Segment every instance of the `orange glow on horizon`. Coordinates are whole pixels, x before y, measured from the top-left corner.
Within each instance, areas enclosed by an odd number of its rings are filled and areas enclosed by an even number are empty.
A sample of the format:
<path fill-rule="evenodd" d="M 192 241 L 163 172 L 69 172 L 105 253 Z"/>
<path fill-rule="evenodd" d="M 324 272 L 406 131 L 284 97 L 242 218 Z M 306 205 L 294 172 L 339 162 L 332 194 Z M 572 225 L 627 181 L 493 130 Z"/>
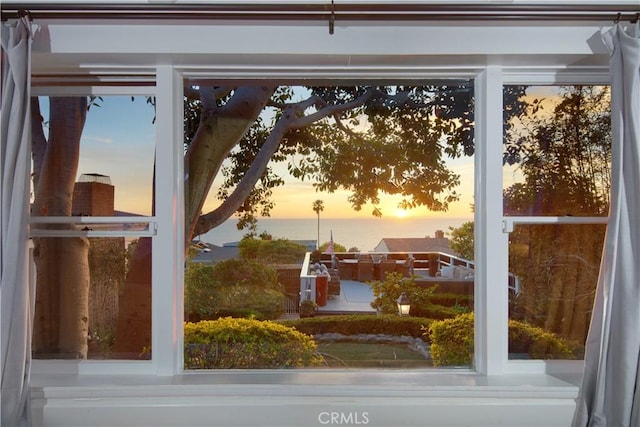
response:
<path fill-rule="evenodd" d="M 301 218 L 316 218 L 317 216 L 312 207 L 313 202 L 318 199 L 323 201 L 324 209 L 320 214 L 320 219 L 337 219 L 358 218 L 363 219 L 374 218 L 373 214 L 374 206 L 370 204 L 363 206 L 361 210 L 357 211 L 353 209 L 348 200 L 349 192 L 343 191 L 330 194 L 317 192 L 309 186 L 305 188 L 299 185 L 285 186 L 274 190 L 272 200 L 276 203 L 269 217 L 276 219 Z M 401 209 L 400 204 L 402 196 L 381 196 L 381 202 L 378 206 L 382 214 L 382 218 L 406 219 L 422 217 L 440 218 L 445 217 L 473 217 L 473 213 L 470 207 L 473 203 L 473 196 L 463 197 L 457 202 L 452 203 L 447 211 L 439 212 L 430 211 L 424 207 L 419 207 L 412 209 Z M 209 197 L 203 208 L 203 212 L 208 212 L 214 209 L 220 202 L 213 197 Z"/>

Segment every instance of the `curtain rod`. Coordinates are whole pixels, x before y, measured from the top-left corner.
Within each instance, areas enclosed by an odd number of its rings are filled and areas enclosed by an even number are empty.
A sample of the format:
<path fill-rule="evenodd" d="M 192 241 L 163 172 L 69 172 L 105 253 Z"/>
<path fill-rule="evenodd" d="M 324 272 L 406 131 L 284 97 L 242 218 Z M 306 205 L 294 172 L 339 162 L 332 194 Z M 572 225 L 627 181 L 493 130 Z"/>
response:
<path fill-rule="evenodd" d="M 338 3 L 327 0 L 327 4 L 293 4 L 233 2 L 212 4 L 194 3 L 180 3 L 124 4 L 103 2 L 86 4 L 55 2 L 26 3 L 12 2 L 2 2 L 1 21 L 15 18 L 21 14 L 27 14 L 31 19 L 46 20 L 81 20 L 104 19 L 127 20 L 289 20 L 310 21 L 314 20 L 343 21 L 474 21 L 482 20 L 513 21 L 527 20 L 534 21 L 637 21 L 640 17 L 640 7 L 633 5 L 567 5 L 511 4 L 505 5 L 483 4 L 434 4 L 390 3 L 386 4 Z"/>

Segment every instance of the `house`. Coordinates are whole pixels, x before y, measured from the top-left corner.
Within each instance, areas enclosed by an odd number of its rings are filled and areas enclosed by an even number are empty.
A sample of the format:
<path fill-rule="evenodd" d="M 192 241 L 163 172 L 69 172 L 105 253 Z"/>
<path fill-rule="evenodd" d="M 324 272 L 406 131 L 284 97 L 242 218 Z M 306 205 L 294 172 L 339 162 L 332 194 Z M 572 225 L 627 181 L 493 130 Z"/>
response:
<path fill-rule="evenodd" d="M 192 245 L 193 249 L 197 249 L 196 255 L 192 257 L 190 262 L 206 264 L 212 264 L 224 260 L 238 258 L 239 251 L 237 246 L 220 246 L 198 241 L 198 245 Z"/>
<path fill-rule="evenodd" d="M 33 19 L 33 45 L 26 70 L 31 70 L 30 87 L 18 87 L 29 96 L 149 96 L 155 107 L 154 214 L 145 217 L 150 247 L 148 301 L 136 309 L 151 313 L 149 323 L 137 327 L 150 331 L 149 360 L 30 360 L 30 278 L 26 270 L 31 223 L 45 219 L 28 216 L 29 139 L 11 141 L 10 148 L 24 163 L 3 167 L 3 195 L 15 194 L 13 210 L 3 205 L 3 244 L 2 309 L 12 322 L 2 322 L 2 336 L 12 339 L 3 365 L 2 416 L 30 411 L 33 426 L 252 425 L 286 426 L 341 424 L 448 426 L 565 426 L 571 424 L 585 361 L 510 360 L 508 354 L 508 296 L 505 290 L 510 251 L 509 233 L 522 224 L 604 224 L 608 219 L 576 216 L 528 217 L 504 215 L 504 93 L 516 86 L 605 85 L 611 82 L 610 51 L 601 39 L 601 31 L 637 20 L 638 0 L 546 0 L 453 2 L 431 1 L 341 1 L 307 0 L 238 2 L 202 1 L 150 1 L 112 2 L 23 0 L 2 2 L 2 20 L 15 23 L 17 16 Z M 425 370 L 308 370 L 183 372 L 183 339 L 184 199 L 184 86 L 212 82 L 217 89 L 242 83 L 252 87 L 292 83 L 310 85 L 378 84 L 389 81 L 410 86 L 464 81 L 473 87 L 474 179 L 476 250 L 474 355 L 472 369 L 433 372 Z M 17 122 L 16 128 L 30 129 L 28 117 L 20 117 Z M 3 120 L 8 113 L 29 110 L 2 106 Z M 3 51 L 3 66 L 18 64 Z M 636 379 L 636 372 L 614 376 Z M 11 214 L 11 222 L 4 220 L 5 209 Z M 11 242 L 11 252 L 5 251 L 5 241 Z M 3 95 L 13 86 L 3 84 Z"/>
<path fill-rule="evenodd" d="M 383 238 L 376 246 L 372 252 L 402 252 L 407 253 L 430 252 L 441 252 L 453 254 L 449 244 L 449 239 L 444 237 L 443 233 L 436 233 L 436 237 L 412 238 Z"/>

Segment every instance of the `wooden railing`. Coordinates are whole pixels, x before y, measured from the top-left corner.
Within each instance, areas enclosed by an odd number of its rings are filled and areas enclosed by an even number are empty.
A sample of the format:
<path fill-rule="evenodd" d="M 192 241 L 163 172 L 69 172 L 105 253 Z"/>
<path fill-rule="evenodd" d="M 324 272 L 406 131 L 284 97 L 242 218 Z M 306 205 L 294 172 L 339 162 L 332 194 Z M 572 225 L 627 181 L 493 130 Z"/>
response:
<path fill-rule="evenodd" d="M 357 259 L 359 256 L 366 255 L 371 256 L 374 261 L 376 257 L 385 257 L 388 259 L 402 260 L 406 259 L 411 255 L 414 259 L 414 269 L 423 270 L 429 270 L 429 276 L 433 277 L 441 273 L 443 267 L 450 267 L 461 266 L 471 270 L 475 270 L 475 262 L 452 254 L 441 252 L 369 252 L 365 253 L 345 252 L 335 252 L 333 262 L 337 262 L 344 259 Z M 509 273 L 508 285 L 511 292 L 518 294 L 520 290 L 519 281 L 518 277 L 511 273 Z M 332 262 L 332 255 L 324 252 L 321 256 L 321 263 L 330 266 Z"/>

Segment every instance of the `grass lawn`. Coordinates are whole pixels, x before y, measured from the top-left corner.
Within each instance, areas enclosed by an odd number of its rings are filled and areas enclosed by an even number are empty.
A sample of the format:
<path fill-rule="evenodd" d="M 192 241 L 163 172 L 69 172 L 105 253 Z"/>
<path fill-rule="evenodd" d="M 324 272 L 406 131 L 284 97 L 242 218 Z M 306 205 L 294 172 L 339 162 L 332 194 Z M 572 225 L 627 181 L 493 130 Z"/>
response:
<path fill-rule="evenodd" d="M 335 342 L 329 342 L 325 343 L 318 343 L 318 350 L 324 357 L 328 366 L 333 367 L 374 367 L 397 368 L 428 367 L 432 366 L 431 361 L 427 360 L 420 354 L 410 349 L 405 345 L 399 345 L 379 343 Z"/>

